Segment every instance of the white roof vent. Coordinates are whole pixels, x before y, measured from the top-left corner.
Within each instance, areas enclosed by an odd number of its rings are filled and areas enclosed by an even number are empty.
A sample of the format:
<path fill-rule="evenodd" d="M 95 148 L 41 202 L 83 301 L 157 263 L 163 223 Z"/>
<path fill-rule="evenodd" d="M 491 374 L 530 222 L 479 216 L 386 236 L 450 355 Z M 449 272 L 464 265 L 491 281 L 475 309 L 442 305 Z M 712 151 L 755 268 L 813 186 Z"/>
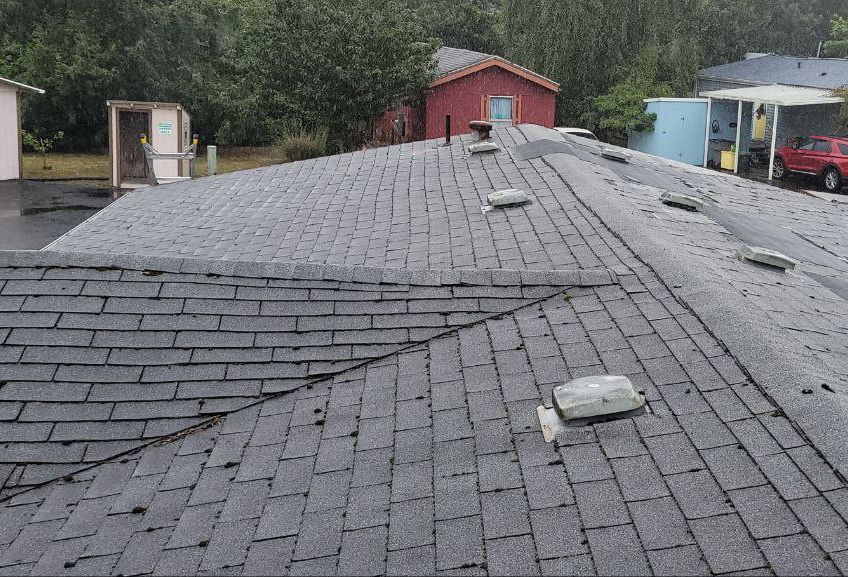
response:
<path fill-rule="evenodd" d="M 487 199 L 489 205 L 493 207 L 510 206 L 525 203 L 529 200 L 524 190 L 514 189 L 505 189 L 488 194 Z"/>
<path fill-rule="evenodd" d="M 538 406 L 537 411 L 546 441 L 551 442 L 558 433 L 570 426 L 580 426 L 613 418 L 624 418 L 643 414 L 647 409 L 644 393 L 635 389 L 629 379 L 625 376 L 602 375 L 579 378 L 555 387 L 552 392 L 552 406 Z"/>
<path fill-rule="evenodd" d="M 664 191 L 660 197 L 661 202 L 667 205 L 692 211 L 699 211 L 703 205 L 703 201 L 693 196 L 668 191 Z"/>
<path fill-rule="evenodd" d="M 610 159 L 615 160 L 620 162 L 629 163 L 631 158 L 630 154 L 623 151 L 617 150 L 611 148 L 605 147 L 601 147 L 601 156 Z"/>
<path fill-rule="evenodd" d="M 754 262 L 760 264 L 785 270 L 794 270 L 799 263 L 794 259 L 776 251 L 770 249 L 759 247 L 745 246 L 741 247 L 736 254 L 738 260 Z"/>
<path fill-rule="evenodd" d="M 484 141 L 471 144 L 468 147 L 469 152 L 473 154 L 496 151 L 501 150 L 497 143 L 490 141 Z"/>

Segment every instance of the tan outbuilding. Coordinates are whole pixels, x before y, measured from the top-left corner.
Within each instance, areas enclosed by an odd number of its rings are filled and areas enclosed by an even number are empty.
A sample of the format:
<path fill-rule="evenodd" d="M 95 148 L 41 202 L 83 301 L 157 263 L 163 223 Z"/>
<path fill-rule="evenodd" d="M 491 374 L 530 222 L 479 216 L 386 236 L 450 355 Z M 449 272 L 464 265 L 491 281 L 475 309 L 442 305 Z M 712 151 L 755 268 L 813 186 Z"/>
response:
<path fill-rule="evenodd" d="M 5 180 L 18 179 L 22 177 L 22 168 L 21 93 L 26 92 L 43 94 L 44 90 L 30 86 L 0 77 L 0 181 Z"/>
<path fill-rule="evenodd" d="M 146 135 L 149 143 L 160 153 L 179 153 L 192 143 L 191 120 L 189 115 L 179 103 L 121 101 L 107 101 L 108 119 L 109 153 L 112 187 L 125 188 L 148 183 L 149 175 L 146 170 L 145 155 L 140 139 L 141 134 Z M 158 159 L 153 161 L 155 174 L 158 179 L 178 178 L 190 175 L 189 160 Z"/>

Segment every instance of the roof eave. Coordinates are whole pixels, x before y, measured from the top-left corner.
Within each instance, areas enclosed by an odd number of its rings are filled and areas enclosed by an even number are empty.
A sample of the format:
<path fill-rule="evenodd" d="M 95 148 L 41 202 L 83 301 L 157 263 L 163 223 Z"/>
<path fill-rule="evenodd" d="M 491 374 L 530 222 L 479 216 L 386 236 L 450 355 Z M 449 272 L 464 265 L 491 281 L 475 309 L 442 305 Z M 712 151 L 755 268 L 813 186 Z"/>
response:
<path fill-rule="evenodd" d="M 555 92 L 559 92 L 561 88 L 559 84 L 539 74 L 497 56 L 493 56 L 469 65 L 453 70 L 442 75 L 431 82 L 428 86 L 431 88 L 454 81 L 465 76 L 484 70 L 493 66 L 499 66 L 543 87 Z"/>
<path fill-rule="evenodd" d="M 19 90 L 34 93 L 40 94 L 44 94 L 45 90 L 8 79 L 0 77 L 0 83 L 9 85 L 14 87 Z"/>

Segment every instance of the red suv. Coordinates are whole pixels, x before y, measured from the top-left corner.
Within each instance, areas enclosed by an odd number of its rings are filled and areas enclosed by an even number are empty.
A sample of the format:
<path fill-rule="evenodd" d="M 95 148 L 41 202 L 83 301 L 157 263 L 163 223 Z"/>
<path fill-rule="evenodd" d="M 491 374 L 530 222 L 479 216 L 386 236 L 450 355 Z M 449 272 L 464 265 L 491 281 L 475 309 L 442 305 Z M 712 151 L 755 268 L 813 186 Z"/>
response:
<path fill-rule="evenodd" d="M 781 147 L 776 151 L 773 172 L 773 178 L 782 179 L 788 172 L 792 172 L 813 175 L 821 179 L 827 191 L 835 193 L 840 191 L 843 182 L 843 178 L 848 172 L 848 138 L 816 136 L 794 138 L 789 145 Z"/>

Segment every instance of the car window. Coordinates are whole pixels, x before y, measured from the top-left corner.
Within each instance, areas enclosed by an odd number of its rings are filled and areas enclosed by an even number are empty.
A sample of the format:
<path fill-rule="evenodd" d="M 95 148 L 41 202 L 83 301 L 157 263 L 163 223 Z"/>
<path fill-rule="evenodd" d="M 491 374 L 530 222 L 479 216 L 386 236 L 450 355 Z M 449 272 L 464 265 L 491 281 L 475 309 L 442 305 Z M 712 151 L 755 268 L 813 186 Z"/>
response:
<path fill-rule="evenodd" d="M 848 144 L 839 144 L 838 147 L 841 154 L 845 156 L 848 156 Z"/>
<path fill-rule="evenodd" d="M 814 150 L 818 152 L 831 152 L 832 147 L 831 146 L 831 141 L 816 140 Z"/>
<path fill-rule="evenodd" d="M 798 150 L 813 150 L 815 145 L 815 141 L 805 138 L 799 139 L 799 143 Z"/>

